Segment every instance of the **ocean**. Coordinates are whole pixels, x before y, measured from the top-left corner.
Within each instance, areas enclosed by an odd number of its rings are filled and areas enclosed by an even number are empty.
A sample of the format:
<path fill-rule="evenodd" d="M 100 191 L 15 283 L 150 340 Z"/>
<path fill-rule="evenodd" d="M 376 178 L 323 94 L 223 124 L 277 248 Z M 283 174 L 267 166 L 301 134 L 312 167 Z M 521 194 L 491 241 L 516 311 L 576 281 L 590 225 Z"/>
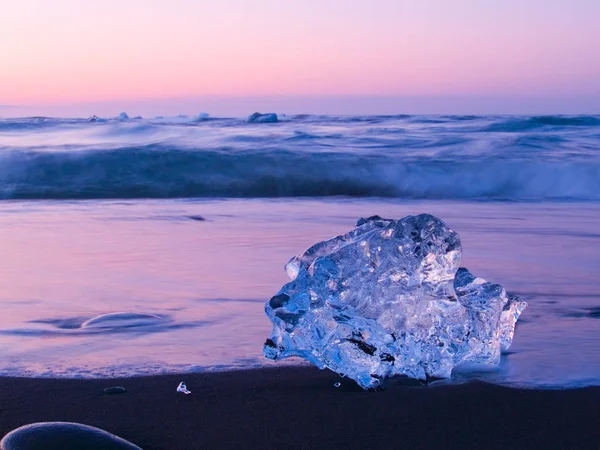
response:
<path fill-rule="evenodd" d="M 35 117 L 0 121 L 0 375 L 56 377 L 95 377 L 240 369 L 278 364 L 301 364 L 298 360 L 274 363 L 262 357 L 262 346 L 271 328 L 262 306 L 288 280 L 282 266 L 314 243 L 351 230 L 358 218 L 374 215 L 395 218 L 422 213 L 438 215 L 462 236 L 463 265 L 476 275 L 500 284 L 529 303 L 518 323 L 514 341 L 498 368 L 461 368 L 449 382 L 458 383 L 475 378 L 504 385 L 539 388 L 558 388 L 600 385 L 600 137 L 600 116 L 287 116 L 276 123 L 250 124 L 243 118 L 211 118 L 204 116 L 145 119 L 66 119 Z"/>

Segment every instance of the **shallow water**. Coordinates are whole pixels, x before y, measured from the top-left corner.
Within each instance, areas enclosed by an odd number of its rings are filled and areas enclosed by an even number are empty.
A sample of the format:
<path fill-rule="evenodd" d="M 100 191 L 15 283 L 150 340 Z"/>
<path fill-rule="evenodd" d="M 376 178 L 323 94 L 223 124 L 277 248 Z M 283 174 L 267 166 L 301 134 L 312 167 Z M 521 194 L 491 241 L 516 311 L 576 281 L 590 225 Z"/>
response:
<path fill-rule="evenodd" d="M 513 345 L 498 369 L 455 370 L 455 383 L 475 377 L 501 384 L 538 387 L 570 387 L 600 384 L 600 298 L 599 285 L 600 203 L 518 203 L 330 198 L 287 199 L 173 200 L 4 201 L 0 203 L 0 307 L 0 374 L 9 375 L 88 377 L 252 367 L 273 364 L 262 357 L 262 345 L 271 330 L 262 306 L 287 280 L 282 266 L 292 257 L 316 242 L 350 230 L 358 218 L 375 214 L 396 218 L 426 212 L 438 215 L 460 234 L 463 246 L 463 265 L 482 278 L 501 284 L 530 303 L 519 321 Z M 99 317 L 109 313 L 128 313 L 124 315 Z"/>

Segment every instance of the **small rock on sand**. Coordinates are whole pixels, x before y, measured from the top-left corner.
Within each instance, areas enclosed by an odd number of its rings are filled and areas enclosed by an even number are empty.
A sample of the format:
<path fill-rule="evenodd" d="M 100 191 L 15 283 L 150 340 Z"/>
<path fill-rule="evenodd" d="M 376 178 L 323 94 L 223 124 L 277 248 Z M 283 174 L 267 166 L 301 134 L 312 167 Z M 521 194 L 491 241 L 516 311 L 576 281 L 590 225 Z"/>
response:
<path fill-rule="evenodd" d="M 139 447 L 115 435 L 95 427 L 75 423 L 63 422 L 41 422 L 23 426 L 8 433 L 0 442 L 0 450 L 102 450 L 141 450 Z"/>
<path fill-rule="evenodd" d="M 118 386 L 114 386 L 116 387 L 109 387 L 104 389 L 104 393 L 109 394 L 121 394 L 126 392 L 126 390 L 124 387 Z"/>

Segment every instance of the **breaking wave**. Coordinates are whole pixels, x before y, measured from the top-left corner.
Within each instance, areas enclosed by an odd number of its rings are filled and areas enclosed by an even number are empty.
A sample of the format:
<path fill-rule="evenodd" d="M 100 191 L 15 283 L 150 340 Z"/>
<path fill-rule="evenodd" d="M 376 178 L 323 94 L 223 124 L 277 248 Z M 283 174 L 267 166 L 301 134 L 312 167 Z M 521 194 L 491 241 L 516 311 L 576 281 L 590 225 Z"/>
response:
<path fill-rule="evenodd" d="M 30 118 L 0 120 L 0 199 L 93 199 L 227 197 L 314 197 L 333 196 L 510 201 L 576 200 L 600 201 L 600 116 L 500 117 L 460 116 L 386 116 L 340 117 L 303 115 L 291 116 L 277 124 L 248 124 L 245 119 L 198 120 L 194 117 L 99 121 L 92 123 L 79 119 Z"/>
<path fill-rule="evenodd" d="M 542 161 L 483 158 L 464 158 L 457 160 L 436 160 L 380 155 L 364 155 L 348 153 L 317 153 L 301 154 L 285 151 L 238 153 L 227 152 L 178 150 L 151 146 L 140 148 L 66 153 L 20 152 L 3 155 L 0 173 L 0 196 L 5 199 L 72 199 L 214 197 L 316 197 L 325 196 L 392 197 L 412 199 L 426 199 L 557 200 L 565 199 L 600 200 L 600 161 Z"/>

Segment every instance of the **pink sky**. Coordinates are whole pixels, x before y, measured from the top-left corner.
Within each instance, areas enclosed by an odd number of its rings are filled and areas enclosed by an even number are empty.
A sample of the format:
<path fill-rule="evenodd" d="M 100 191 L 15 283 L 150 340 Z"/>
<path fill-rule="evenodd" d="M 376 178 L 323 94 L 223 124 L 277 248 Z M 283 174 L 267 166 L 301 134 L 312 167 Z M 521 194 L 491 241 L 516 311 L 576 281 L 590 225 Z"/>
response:
<path fill-rule="evenodd" d="M 465 97 L 563 99 L 565 105 L 591 97 L 600 99 L 600 2 L 596 0 L 449 0 L 249 0 L 86 0 L 21 0 L 4 3 L 0 17 L 0 105 L 18 105 L 26 108 L 109 102 L 116 107 L 142 101 L 162 102 L 210 96 L 267 98 L 275 96 L 323 98 L 328 96 Z"/>

